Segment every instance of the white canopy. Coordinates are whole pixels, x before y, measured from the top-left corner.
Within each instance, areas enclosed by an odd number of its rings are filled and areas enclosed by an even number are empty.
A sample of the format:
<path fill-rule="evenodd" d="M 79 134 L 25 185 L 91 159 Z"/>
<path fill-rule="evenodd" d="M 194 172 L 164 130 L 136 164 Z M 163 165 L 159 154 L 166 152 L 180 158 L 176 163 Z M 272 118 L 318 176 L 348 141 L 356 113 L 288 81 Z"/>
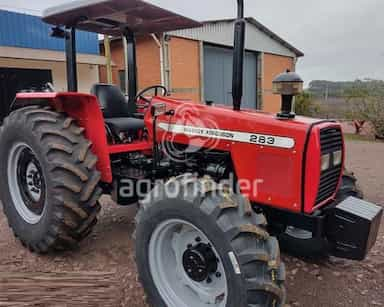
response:
<path fill-rule="evenodd" d="M 201 25 L 200 23 L 188 18 L 140 0 L 80 0 L 46 9 L 43 14 L 43 20 L 48 23 L 53 25 L 74 27 L 81 30 L 116 36 L 121 34 L 122 30 L 126 28 L 137 34 L 152 33 L 160 33 L 173 30 L 197 27 Z"/>

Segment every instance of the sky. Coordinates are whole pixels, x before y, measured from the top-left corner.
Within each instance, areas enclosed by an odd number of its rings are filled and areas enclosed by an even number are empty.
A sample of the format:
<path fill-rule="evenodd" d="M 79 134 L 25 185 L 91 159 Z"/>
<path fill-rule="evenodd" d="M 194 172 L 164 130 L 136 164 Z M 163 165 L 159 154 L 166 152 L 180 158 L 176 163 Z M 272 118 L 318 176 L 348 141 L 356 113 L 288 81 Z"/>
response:
<path fill-rule="evenodd" d="M 297 66 L 297 72 L 308 82 L 312 80 L 324 80 L 341 81 L 367 78 L 384 79 L 384 19 L 381 14 L 384 10 L 384 0 L 324 0 L 320 1 L 310 0 L 245 0 L 245 15 L 254 17 L 274 32 L 305 53 L 305 57 L 300 59 Z M 236 0 L 148 0 L 152 3 L 199 20 L 219 19 L 236 16 Z M 0 9 L 14 10 L 39 15 L 42 9 L 57 4 L 61 4 L 70 1 L 62 0 L 41 0 L 37 1 L 25 0 L 0 0 Z"/>

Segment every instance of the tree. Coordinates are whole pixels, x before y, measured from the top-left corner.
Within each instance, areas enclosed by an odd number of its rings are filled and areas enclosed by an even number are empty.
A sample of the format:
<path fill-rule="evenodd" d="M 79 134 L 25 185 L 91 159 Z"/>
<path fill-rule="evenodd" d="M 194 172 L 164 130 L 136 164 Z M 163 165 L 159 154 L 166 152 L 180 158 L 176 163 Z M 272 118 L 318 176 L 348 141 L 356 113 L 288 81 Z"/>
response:
<path fill-rule="evenodd" d="M 314 103 L 312 95 L 309 92 L 305 91 L 304 92 L 297 96 L 296 95 L 295 102 L 295 110 L 296 114 L 306 116 L 314 116 L 319 110 L 319 109 L 318 105 Z"/>
<path fill-rule="evenodd" d="M 347 114 L 347 117 L 356 122 L 361 123 L 367 121 L 371 123 L 375 131 L 376 137 L 380 138 L 384 137 L 384 81 L 367 79 L 363 81 L 359 80 L 355 81 L 353 86 L 347 90 L 345 90 L 345 96 L 350 105 L 350 110 Z"/>

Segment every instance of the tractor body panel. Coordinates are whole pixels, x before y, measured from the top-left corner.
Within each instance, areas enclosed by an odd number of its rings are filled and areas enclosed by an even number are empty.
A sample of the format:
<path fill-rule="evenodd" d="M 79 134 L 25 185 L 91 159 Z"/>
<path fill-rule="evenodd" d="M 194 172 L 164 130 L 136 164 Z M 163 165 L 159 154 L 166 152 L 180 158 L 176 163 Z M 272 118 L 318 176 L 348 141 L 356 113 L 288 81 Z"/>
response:
<path fill-rule="evenodd" d="M 344 137 L 342 133 L 342 129 L 340 123 L 325 121 L 324 120 L 314 125 L 310 126 L 307 138 L 306 148 L 303 149 L 306 154 L 302 164 L 303 170 L 302 186 L 304 187 L 303 202 L 303 212 L 307 213 L 311 213 L 329 203 L 329 200 L 334 198 L 340 186 L 343 172 L 343 168 L 345 160 L 345 150 Z M 325 153 L 321 143 L 322 136 L 322 132 L 330 129 L 337 129 L 340 133 L 340 138 L 341 140 L 338 149 L 342 151 L 342 163 L 336 167 L 331 169 L 328 173 L 322 174 L 321 167 L 321 156 Z M 321 187 L 325 184 L 321 182 L 328 182 L 332 181 L 331 188 L 333 187 L 333 193 L 328 193 L 329 197 L 321 197 Z"/>
<path fill-rule="evenodd" d="M 107 139 L 103 115 L 96 97 L 92 95 L 71 92 L 59 93 L 42 92 L 40 93 L 18 93 L 14 109 L 25 106 L 37 104 L 48 105 L 52 107 L 59 112 L 64 112 L 77 121 L 78 124 L 86 130 L 84 132 L 87 139 L 92 142 L 92 151 L 98 157 L 97 168 L 101 174 L 101 181 L 107 183 L 113 183 L 113 177 L 110 156 L 111 154 L 124 153 L 139 151 L 150 151 L 152 147 L 151 143 L 141 141 L 127 144 L 108 144 Z"/>
<path fill-rule="evenodd" d="M 341 129 L 339 124 L 329 121 L 325 122 L 320 120 L 301 117 L 297 117 L 293 120 L 279 120 L 275 115 L 251 110 L 243 110 L 238 112 L 224 106 L 208 106 L 191 102 L 179 101 L 163 98 L 154 98 L 153 103 L 163 102 L 167 104 L 167 110 L 175 110 L 174 116 L 159 116 L 157 127 L 157 140 L 229 152 L 233 161 L 234 169 L 242 191 L 253 202 L 295 212 L 311 213 L 331 200 L 337 192 L 336 185 L 332 194 L 320 203 L 315 203 L 320 182 L 320 163 L 321 155 L 320 132 L 322 128 L 331 127 Z M 152 120 L 149 113 L 146 117 L 146 125 L 152 134 Z M 338 184 L 341 178 L 341 171 L 339 176 Z"/>
<path fill-rule="evenodd" d="M 342 172 L 338 173 L 337 184 L 326 198 L 317 203 L 321 172 L 321 155 L 320 130 L 327 128 L 341 129 L 340 125 L 331 121 L 324 121 L 297 116 L 294 120 L 280 120 L 273 114 L 248 110 L 236 111 L 224 106 L 211 106 L 165 98 L 155 97 L 151 103 L 165 103 L 168 110 L 175 110 L 175 115 L 162 115 L 158 118 L 157 129 L 157 141 L 188 145 L 193 147 L 228 152 L 232 160 L 234 170 L 242 193 L 255 203 L 293 212 L 310 214 L 330 202 L 335 196 Z M 77 121 L 79 125 L 85 129 L 85 135 L 93 144 L 92 150 L 98 157 L 97 169 L 102 173 L 102 182 L 113 183 L 110 155 L 137 152 L 151 153 L 152 148 L 153 123 L 150 112 L 146 113 L 145 120 L 150 138 L 144 141 L 136 141 L 126 144 L 108 144 L 103 116 L 97 98 L 93 95 L 74 93 L 19 93 L 14 108 L 30 104 L 47 103 L 58 111 L 64 112 Z"/>

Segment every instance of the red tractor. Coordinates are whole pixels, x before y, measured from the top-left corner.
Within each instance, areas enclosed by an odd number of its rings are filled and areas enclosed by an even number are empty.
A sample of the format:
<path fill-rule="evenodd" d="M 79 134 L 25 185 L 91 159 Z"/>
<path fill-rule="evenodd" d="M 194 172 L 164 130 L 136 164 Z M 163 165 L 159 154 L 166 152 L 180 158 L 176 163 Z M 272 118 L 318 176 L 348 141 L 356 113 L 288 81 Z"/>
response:
<path fill-rule="evenodd" d="M 238 0 L 238 19 L 235 26 L 233 77 L 233 108 L 217 105 L 192 103 L 170 98 L 165 87 L 158 85 L 137 93 L 135 36 L 148 33 L 162 33 L 172 30 L 200 26 L 197 22 L 139 0 L 97 0 L 73 2 L 46 10 L 43 19 L 54 26 L 52 34 L 65 40 L 67 63 L 68 92 L 58 94 L 51 85 L 41 92 L 19 93 L 0 130 L 0 197 L 11 228 L 23 244 L 33 252 L 44 253 L 71 248 L 87 236 L 96 224 L 101 193 L 111 194 L 120 205 L 140 204 L 136 220 L 136 260 L 140 278 L 152 306 L 186 307 L 215 306 L 239 307 L 248 306 L 284 306 L 286 295 L 284 286 L 285 270 L 280 258 L 279 243 L 292 251 L 314 255 L 331 254 L 344 258 L 363 260 L 376 240 L 382 214 L 381 208 L 362 200 L 353 176 L 344 173 L 345 148 L 340 124 L 334 121 L 299 117 L 292 112 L 293 97 L 302 90 L 303 82 L 297 74 L 288 71 L 277 77 L 274 83 L 275 92 L 282 95 L 282 109 L 279 115 L 241 109 L 245 31 L 243 0 Z M 115 85 L 95 84 L 90 95 L 77 93 L 75 29 L 115 36 L 122 35 L 127 41 L 128 49 L 129 95 L 128 100 Z M 149 91 L 155 89 L 155 96 L 149 97 Z"/>

